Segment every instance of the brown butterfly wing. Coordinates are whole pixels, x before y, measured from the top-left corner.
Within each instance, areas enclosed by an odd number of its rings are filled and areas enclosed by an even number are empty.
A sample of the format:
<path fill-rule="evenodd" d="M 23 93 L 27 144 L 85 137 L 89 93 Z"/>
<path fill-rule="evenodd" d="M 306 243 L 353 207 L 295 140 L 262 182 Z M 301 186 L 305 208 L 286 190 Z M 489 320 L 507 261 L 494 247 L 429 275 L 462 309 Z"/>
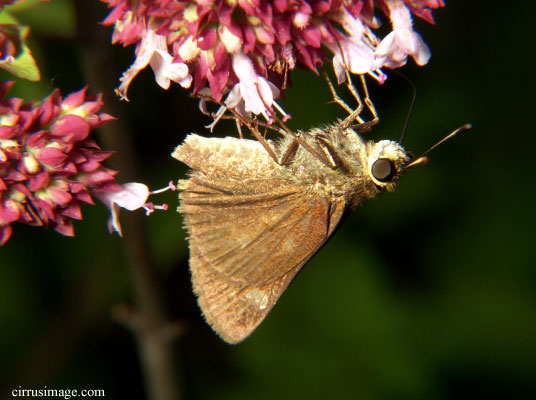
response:
<path fill-rule="evenodd" d="M 190 264 L 193 286 L 205 318 L 215 331 L 227 342 L 234 343 L 242 341 L 258 326 L 299 271 L 329 237 L 340 220 L 345 208 L 344 199 L 335 200 L 309 194 L 304 187 L 291 186 L 287 181 L 274 179 L 267 185 L 266 179 L 257 181 L 250 179 L 237 187 L 237 182 L 219 178 L 211 178 L 195 172 L 192 179 L 180 181 L 180 207 L 189 236 L 190 250 Z"/>

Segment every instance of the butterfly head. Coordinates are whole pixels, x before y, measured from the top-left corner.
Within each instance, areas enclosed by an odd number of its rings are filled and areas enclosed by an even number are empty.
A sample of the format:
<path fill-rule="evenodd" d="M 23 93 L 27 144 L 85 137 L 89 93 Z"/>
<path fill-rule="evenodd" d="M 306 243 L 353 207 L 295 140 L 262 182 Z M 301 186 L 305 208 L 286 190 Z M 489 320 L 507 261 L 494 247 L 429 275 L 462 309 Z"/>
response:
<path fill-rule="evenodd" d="M 398 142 L 387 140 L 383 140 L 378 142 L 369 142 L 367 145 L 367 163 L 368 173 L 373 182 L 379 189 L 391 191 L 395 190 L 399 175 L 405 170 L 404 166 L 413 156 L 403 148 Z"/>
<path fill-rule="evenodd" d="M 388 140 L 383 140 L 376 143 L 372 142 L 367 142 L 367 158 L 368 174 L 377 187 L 382 190 L 394 191 L 398 178 L 404 171 L 416 165 L 426 164 L 429 160 L 427 154 L 445 141 L 455 136 L 472 128 L 471 124 L 465 124 L 449 134 L 425 151 L 421 156 L 416 158 L 409 152 L 404 149 L 400 143 Z"/>

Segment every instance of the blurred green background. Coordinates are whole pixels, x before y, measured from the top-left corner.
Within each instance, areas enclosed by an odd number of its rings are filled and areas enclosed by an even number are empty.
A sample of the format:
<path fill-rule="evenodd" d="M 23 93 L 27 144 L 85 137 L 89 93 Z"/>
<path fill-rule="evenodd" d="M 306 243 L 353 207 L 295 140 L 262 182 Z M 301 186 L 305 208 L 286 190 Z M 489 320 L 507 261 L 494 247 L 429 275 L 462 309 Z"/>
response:
<path fill-rule="evenodd" d="M 437 26 L 417 20 L 416 27 L 433 50 L 430 64 L 420 69 L 411 62 L 401 70 L 414 81 L 419 94 L 404 145 L 417 155 L 456 127 L 471 121 L 475 128 L 434 150 L 430 164 L 414 169 L 404 176 L 396 193 L 383 195 L 354 212 L 328 244 L 310 262 L 257 331 L 243 343 L 233 347 L 219 340 L 203 321 L 190 288 L 187 245 L 176 208 L 176 193 L 166 193 L 152 201 L 170 203 L 169 212 L 158 212 L 135 223 L 124 211 L 125 240 L 106 232 L 107 211 L 102 205 L 83 207 L 84 221 L 75 223 L 76 238 L 67 238 L 50 231 L 15 224 L 13 237 L 0 251 L 0 398 L 8 398 L 13 388 L 104 389 L 108 399 L 146 399 L 142 357 L 132 331 L 119 321 L 135 320 L 124 304 L 139 303 L 140 274 L 133 270 L 132 240 L 148 240 L 145 256 L 156 272 L 167 315 L 179 327 L 180 335 L 170 346 L 169 356 L 177 363 L 176 382 L 184 399 L 323 399 L 327 398 L 390 399 L 475 399 L 536 398 L 536 260 L 532 230 L 535 224 L 533 172 L 533 74 L 530 68 L 531 28 L 536 10 L 534 1 L 515 2 L 518 8 L 496 1 L 452 1 L 436 12 Z M 107 14 L 104 6 L 96 1 L 53 0 L 18 15 L 20 20 L 32 26 L 30 45 L 44 75 L 41 83 L 18 82 L 10 95 L 39 99 L 58 86 L 65 95 L 90 83 L 90 92 L 105 93 L 106 111 L 121 118 L 114 129 L 99 136 L 104 148 L 116 150 L 111 167 L 122 166 L 119 181 L 143 181 L 155 189 L 184 176 L 186 169 L 168 155 L 189 131 L 208 134 L 194 100 L 176 85 L 166 92 L 157 88 L 151 71 L 144 71 L 131 86 L 129 103 L 119 103 L 113 93 L 120 75 L 133 61 L 133 47 L 110 46 L 111 29 L 95 24 Z M 331 98 L 324 82 L 313 75 L 297 72 L 282 106 L 293 115 L 290 127 L 305 129 L 345 115 L 335 106 L 326 104 Z M 413 92 L 403 79 L 392 75 L 384 86 L 368 85 L 382 121 L 369 136 L 374 139 L 399 138 Z M 121 151 L 130 147 L 136 156 L 127 160 Z"/>

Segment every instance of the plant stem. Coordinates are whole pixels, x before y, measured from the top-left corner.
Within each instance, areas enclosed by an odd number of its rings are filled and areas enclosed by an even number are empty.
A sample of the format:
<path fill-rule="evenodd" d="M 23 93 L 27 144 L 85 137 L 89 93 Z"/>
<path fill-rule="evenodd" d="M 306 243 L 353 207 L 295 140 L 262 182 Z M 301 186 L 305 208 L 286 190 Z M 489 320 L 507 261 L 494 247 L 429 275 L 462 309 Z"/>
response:
<path fill-rule="evenodd" d="M 136 312 L 140 322 L 133 330 L 137 343 L 146 387 L 147 397 L 152 400 L 176 400 L 180 398 L 177 362 L 175 356 L 178 350 L 167 333 L 172 325 L 166 310 L 161 288 L 159 272 L 156 267 L 148 244 L 144 216 L 131 214 L 121 216 L 124 233 L 123 244 L 127 262 L 130 268 L 135 299 Z M 107 124 L 101 128 L 101 141 L 105 149 L 116 149 L 120 150 L 111 158 L 111 168 L 121 171 L 122 179 L 126 181 L 136 180 L 136 157 L 127 121 L 124 115 L 124 105 L 119 103 L 113 94 L 113 89 L 118 83 L 118 74 L 112 60 L 110 39 L 112 30 L 97 25 L 104 15 L 99 13 L 100 5 L 97 1 L 75 0 L 78 23 L 78 38 L 82 51 L 81 60 L 86 78 L 93 91 L 103 91 L 106 111 L 119 119 L 113 123 Z"/>

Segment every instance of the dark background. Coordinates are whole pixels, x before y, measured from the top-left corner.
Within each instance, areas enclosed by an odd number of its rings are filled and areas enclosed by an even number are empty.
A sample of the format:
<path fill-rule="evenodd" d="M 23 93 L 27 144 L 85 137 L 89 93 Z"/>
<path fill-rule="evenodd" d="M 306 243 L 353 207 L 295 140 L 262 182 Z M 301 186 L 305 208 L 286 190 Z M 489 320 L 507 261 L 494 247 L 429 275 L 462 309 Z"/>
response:
<path fill-rule="evenodd" d="M 458 126 L 471 121 L 475 128 L 434 150 L 430 164 L 413 169 L 404 176 L 396 193 L 385 194 L 354 212 L 328 244 L 312 260 L 256 332 L 240 346 L 226 345 L 204 324 L 190 289 L 185 236 L 176 207 L 176 193 L 166 193 L 151 200 L 169 203 L 171 209 L 142 219 L 146 226 L 150 264 L 157 273 L 166 310 L 181 332 L 169 355 L 177 364 L 176 380 L 185 399 L 255 399 L 334 398 L 385 399 L 491 399 L 536 398 L 536 258 L 534 250 L 533 115 L 532 31 L 535 2 L 452 1 L 436 12 L 437 26 L 416 20 L 416 26 L 434 53 L 428 66 L 417 68 L 411 60 L 402 71 L 414 81 L 419 93 L 404 145 L 417 155 Z M 135 337 L 121 320 L 132 320 L 122 304 L 136 304 L 140 276 L 130 270 L 133 257 L 126 242 L 143 234 L 124 211 L 125 240 L 106 232 L 107 210 L 100 204 L 83 208 L 84 220 L 75 224 L 76 238 L 67 238 L 47 230 L 15 225 L 13 237 L 0 251 L 0 394 L 18 388 L 105 389 L 107 399 L 145 399 L 144 378 Z M 185 168 L 167 155 L 191 131 L 210 135 L 202 126 L 210 121 L 197 113 L 197 102 L 176 84 L 168 91 L 159 90 L 149 69 L 132 83 L 129 103 L 118 103 L 112 92 L 122 71 L 133 61 L 133 47 L 110 46 L 111 28 L 93 25 L 107 13 L 101 3 L 93 12 L 88 0 L 75 2 L 54 0 L 19 16 L 32 27 L 31 47 L 44 75 L 40 84 L 18 83 L 10 94 L 28 99 L 42 97 L 58 86 L 65 95 L 90 83 L 90 92 L 104 91 L 107 101 L 105 111 L 121 117 L 118 129 L 129 139 L 99 137 L 104 148 L 116 150 L 115 165 L 122 165 L 119 181 L 135 180 L 147 183 L 154 189 L 185 176 Z M 294 116 L 289 126 L 304 129 L 345 116 L 332 104 L 324 81 L 310 73 L 295 73 L 283 107 Z M 369 80 L 369 90 L 382 119 L 369 137 L 398 139 L 412 97 L 411 87 L 395 74 L 382 87 Z M 134 159 L 121 153 L 132 146 Z"/>

